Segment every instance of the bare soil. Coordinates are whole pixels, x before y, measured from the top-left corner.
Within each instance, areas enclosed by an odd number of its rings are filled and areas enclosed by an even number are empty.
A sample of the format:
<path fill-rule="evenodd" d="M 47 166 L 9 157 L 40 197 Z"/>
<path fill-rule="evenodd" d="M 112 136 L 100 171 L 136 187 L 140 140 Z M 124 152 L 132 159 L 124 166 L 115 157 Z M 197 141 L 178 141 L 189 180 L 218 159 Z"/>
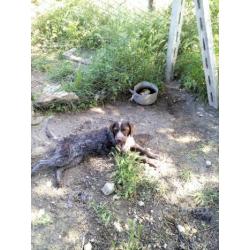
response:
<path fill-rule="evenodd" d="M 191 95 L 174 84 L 167 89 L 167 94 L 163 94 L 154 105 L 143 107 L 128 101 L 118 102 L 76 113 L 55 114 L 49 124 L 50 130 L 59 137 L 66 136 L 71 133 L 86 132 L 107 126 L 112 122 L 120 119 L 132 121 L 135 125 L 137 137 L 140 143 L 160 154 L 165 163 L 155 169 L 145 165 L 145 173 L 160 184 L 161 188 L 157 194 L 142 192 L 133 200 L 118 199 L 114 201 L 114 194 L 107 196 L 102 194 L 101 189 L 106 182 L 111 180 L 116 167 L 113 160 L 112 156 L 88 158 L 79 166 L 66 170 L 63 179 L 63 188 L 57 189 L 53 187 L 53 173 L 49 171 L 42 172 L 32 178 L 32 249 L 83 249 L 84 244 L 91 241 L 92 249 L 111 249 L 112 242 L 120 242 L 127 239 L 126 228 L 129 219 L 135 219 L 144 226 L 141 241 L 145 249 L 218 249 L 218 208 L 211 206 L 212 220 L 208 222 L 193 217 L 190 210 L 198 206 L 194 194 L 206 187 L 213 187 L 218 188 L 218 112 L 207 106 L 200 103 Z M 36 118 L 41 122 L 33 123 L 32 130 L 32 161 L 38 160 L 38 154 L 53 146 L 46 137 L 44 131 L 44 115 L 35 114 Z M 123 230 L 119 233 L 113 224 L 105 226 L 97 216 L 93 209 L 89 205 L 89 201 L 94 201 L 98 204 L 105 204 L 113 212 L 114 221 L 119 222 Z M 191 180 L 184 181 L 181 174 L 185 170 L 191 171 Z M 184 234 L 178 231 L 176 225 L 182 225 L 185 229 Z M 137 201 L 143 201 L 145 206 L 140 207 Z M 206 160 L 211 161 L 212 165 L 207 168 Z"/>

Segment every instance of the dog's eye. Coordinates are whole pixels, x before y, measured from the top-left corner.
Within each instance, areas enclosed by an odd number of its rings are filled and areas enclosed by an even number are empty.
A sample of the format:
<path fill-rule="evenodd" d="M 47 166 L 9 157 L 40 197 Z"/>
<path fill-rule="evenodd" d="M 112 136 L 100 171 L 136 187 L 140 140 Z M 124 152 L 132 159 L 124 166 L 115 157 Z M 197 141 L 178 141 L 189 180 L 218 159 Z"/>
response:
<path fill-rule="evenodd" d="M 119 129 L 118 128 L 114 128 L 113 130 L 115 133 L 118 132 Z"/>

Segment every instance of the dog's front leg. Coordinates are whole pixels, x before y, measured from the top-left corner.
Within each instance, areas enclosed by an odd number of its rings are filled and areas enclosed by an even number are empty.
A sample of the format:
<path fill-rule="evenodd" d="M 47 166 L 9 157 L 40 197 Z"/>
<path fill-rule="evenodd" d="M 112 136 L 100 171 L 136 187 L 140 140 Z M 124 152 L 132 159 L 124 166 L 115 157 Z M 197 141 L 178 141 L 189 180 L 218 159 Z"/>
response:
<path fill-rule="evenodd" d="M 155 154 L 151 152 L 147 149 L 143 148 L 143 147 L 136 143 L 135 143 L 131 148 L 135 150 L 140 152 L 141 153 L 149 157 L 150 158 L 154 159 L 158 159 L 158 155 Z"/>
<path fill-rule="evenodd" d="M 160 166 L 156 164 L 155 161 L 155 160 L 148 158 L 144 156 L 139 159 L 144 163 L 146 163 L 155 168 L 158 168 Z"/>

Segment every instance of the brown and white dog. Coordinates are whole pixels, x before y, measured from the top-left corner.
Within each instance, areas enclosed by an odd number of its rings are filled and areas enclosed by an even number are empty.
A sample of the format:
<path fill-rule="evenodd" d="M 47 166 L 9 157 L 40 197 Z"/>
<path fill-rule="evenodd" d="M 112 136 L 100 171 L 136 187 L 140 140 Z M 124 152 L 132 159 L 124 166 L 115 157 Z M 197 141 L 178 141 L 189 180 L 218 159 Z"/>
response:
<path fill-rule="evenodd" d="M 134 130 L 134 125 L 129 122 L 114 122 L 110 127 L 110 129 L 114 135 L 114 138 L 116 143 L 116 147 L 120 152 L 124 152 L 125 153 L 131 150 L 139 151 L 141 153 L 151 158 L 156 159 L 157 155 L 142 147 L 138 144 L 135 141 L 134 136 L 133 138 Z"/>

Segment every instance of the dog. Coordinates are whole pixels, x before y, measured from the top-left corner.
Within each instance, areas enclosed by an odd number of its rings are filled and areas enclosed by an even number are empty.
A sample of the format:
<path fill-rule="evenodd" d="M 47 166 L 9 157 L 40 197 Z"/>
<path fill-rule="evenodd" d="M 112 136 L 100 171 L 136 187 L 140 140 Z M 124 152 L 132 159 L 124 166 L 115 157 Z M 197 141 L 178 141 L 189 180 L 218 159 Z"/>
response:
<path fill-rule="evenodd" d="M 48 156 L 34 164 L 31 171 L 32 176 L 40 170 L 47 168 L 54 170 L 55 176 L 55 187 L 61 187 L 62 174 L 65 169 L 77 165 L 84 160 L 85 157 L 91 155 L 108 155 L 114 147 L 120 152 L 125 153 L 131 150 L 135 150 L 152 159 L 157 159 L 157 155 L 142 147 L 136 143 L 133 137 L 134 129 L 134 125 L 128 121 L 124 122 L 115 122 L 108 127 L 93 131 L 86 134 L 82 134 L 70 135 L 59 140 L 48 128 L 48 118 L 45 128 L 45 132 L 48 138 L 57 143 L 55 149 L 49 152 Z M 152 163 L 144 158 L 143 161 L 146 162 L 155 167 Z"/>

